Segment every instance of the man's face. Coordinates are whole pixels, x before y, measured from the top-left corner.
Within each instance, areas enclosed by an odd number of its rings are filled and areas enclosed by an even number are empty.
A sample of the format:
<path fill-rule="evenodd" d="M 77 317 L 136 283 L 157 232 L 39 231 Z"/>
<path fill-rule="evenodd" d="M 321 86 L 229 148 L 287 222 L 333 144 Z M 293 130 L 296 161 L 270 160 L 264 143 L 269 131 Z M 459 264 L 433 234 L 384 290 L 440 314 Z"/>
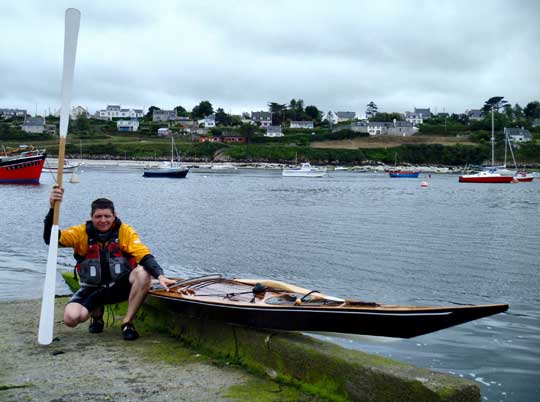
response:
<path fill-rule="evenodd" d="M 101 232 L 105 232 L 111 229 L 112 226 L 115 221 L 115 214 L 109 209 L 96 209 L 91 218 L 93 224 L 96 229 Z"/>

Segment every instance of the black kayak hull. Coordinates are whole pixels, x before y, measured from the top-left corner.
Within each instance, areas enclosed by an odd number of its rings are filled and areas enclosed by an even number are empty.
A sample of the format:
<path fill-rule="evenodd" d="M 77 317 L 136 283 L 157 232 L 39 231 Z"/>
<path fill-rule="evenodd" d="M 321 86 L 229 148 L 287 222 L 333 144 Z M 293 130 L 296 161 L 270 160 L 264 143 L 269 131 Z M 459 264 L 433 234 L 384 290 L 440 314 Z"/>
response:
<path fill-rule="evenodd" d="M 476 306 L 462 306 L 414 308 L 377 307 L 355 308 L 338 307 L 334 308 L 323 307 L 285 306 L 287 307 L 242 306 L 167 296 L 165 292 L 151 292 L 150 297 L 166 308 L 183 315 L 197 319 L 219 321 L 224 323 L 261 329 L 319 332 L 331 332 L 402 338 L 410 338 L 430 333 L 502 312 L 508 310 L 508 304 L 499 304 Z"/>

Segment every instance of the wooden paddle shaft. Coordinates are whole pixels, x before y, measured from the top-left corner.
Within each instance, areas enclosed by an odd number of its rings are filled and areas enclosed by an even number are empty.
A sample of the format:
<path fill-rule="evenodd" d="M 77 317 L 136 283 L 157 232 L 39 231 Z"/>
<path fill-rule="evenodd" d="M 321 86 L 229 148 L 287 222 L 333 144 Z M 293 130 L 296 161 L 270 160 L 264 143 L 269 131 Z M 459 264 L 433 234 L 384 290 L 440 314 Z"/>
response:
<path fill-rule="evenodd" d="M 66 137 L 60 137 L 59 141 L 58 160 L 57 183 L 58 188 L 62 188 L 63 178 L 63 173 L 65 154 L 65 149 Z M 59 225 L 60 207 L 61 202 L 55 202 L 54 206 L 53 225 Z"/>

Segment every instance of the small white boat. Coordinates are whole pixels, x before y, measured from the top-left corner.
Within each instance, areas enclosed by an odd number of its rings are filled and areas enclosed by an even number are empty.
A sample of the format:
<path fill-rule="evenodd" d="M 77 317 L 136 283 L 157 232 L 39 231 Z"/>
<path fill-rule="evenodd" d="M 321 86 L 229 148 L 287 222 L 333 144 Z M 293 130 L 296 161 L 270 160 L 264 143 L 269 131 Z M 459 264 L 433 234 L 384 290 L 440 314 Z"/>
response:
<path fill-rule="evenodd" d="M 324 177 L 326 174 L 326 168 L 320 168 L 311 166 L 310 163 L 302 163 L 300 167 L 294 168 L 284 168 L 282 171 L 282 176 L 285 177 Z"/>
<path fill-rule="evenodd" d="M 64 164 L 63 171 L 65 173 L 76 173 L 78 169 L 81 165 L 81 163 L 73 163 L 66 160 Z M 56 165 L 48 165 L 46 161 L 43 171 L 46 172 L 56 173 L 58 170 L 58 166 Z"/>

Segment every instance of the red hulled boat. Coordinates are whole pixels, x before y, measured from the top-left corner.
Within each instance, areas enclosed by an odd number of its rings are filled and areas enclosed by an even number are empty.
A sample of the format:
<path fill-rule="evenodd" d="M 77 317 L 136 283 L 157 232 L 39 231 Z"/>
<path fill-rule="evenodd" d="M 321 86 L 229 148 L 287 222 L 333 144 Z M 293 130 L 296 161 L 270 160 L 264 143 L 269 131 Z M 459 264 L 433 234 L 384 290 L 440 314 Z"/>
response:
<path fill-rule="evenodd" d="M 481 171 L 475 174 L 463 175 L 459 177 L 459 182 L 468 183 L 509 183 L 515 180 L 513 176 L 503 176 L 497 173 L 493 173 L 485 171 Z"/>
<path fill-rule="evenodd" d="M 46 156 L 46 151 L 32 148 L 28 148 L 20 153 L 13 153 L 2 155 L 0 155 L 0 184 L 39 184 L 41 174 Z"/>

